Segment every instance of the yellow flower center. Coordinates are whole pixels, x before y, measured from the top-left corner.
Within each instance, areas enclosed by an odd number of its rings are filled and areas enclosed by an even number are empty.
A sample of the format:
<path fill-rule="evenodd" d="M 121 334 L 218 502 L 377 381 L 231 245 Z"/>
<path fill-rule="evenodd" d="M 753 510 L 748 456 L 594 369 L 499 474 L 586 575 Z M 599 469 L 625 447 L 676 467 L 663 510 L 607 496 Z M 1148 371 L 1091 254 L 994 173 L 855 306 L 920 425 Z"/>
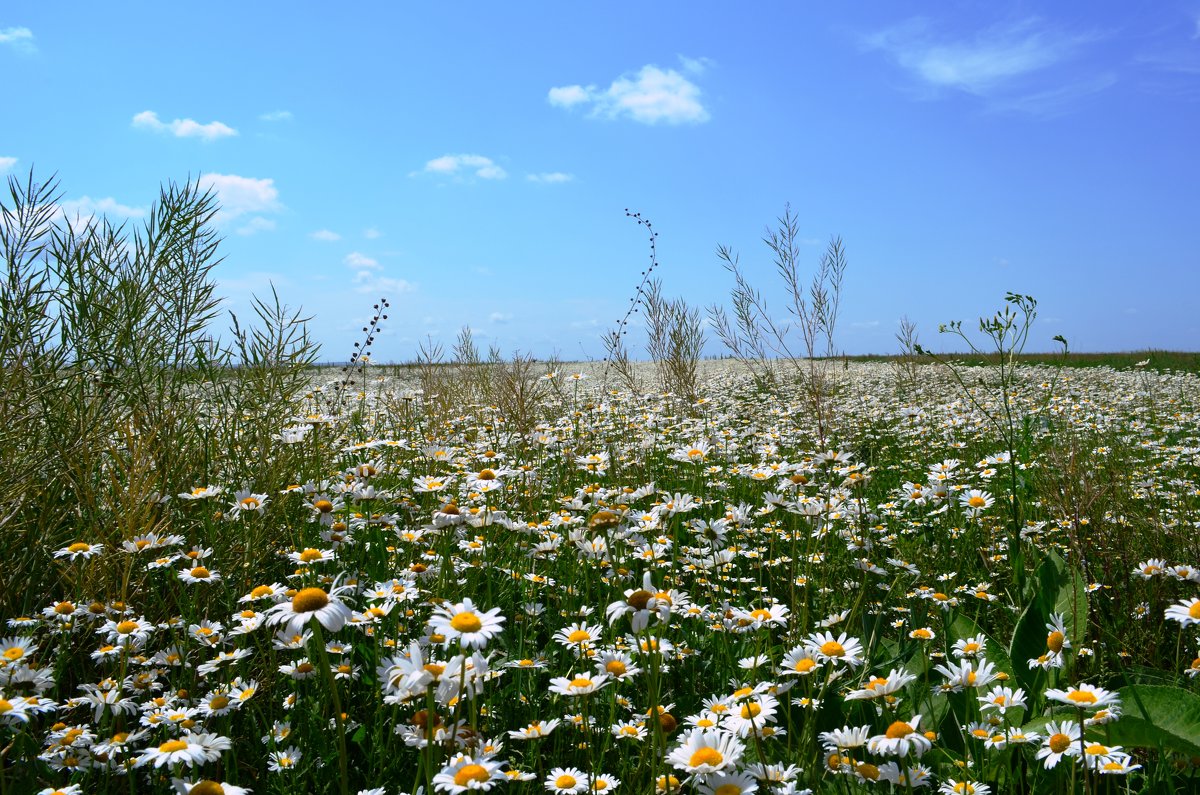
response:
<path fill-rule="evenodd" d="M 564 774 L 557 777 L 554 782 L 555 787 L 562 789 L 573 788 L 577 785 L 577 780 L 572 776 L 568 774 Z"/>
<path fill-rule="evenodd" d="M 323 499 L 314 502 L 314 508 L 321 513 L 328 513 L 332 511 L 334 506 L 331 501 Z"/>
<path fill-rule="evenodd" d="M 1050 651 L 1056 653 L 1061 651 L 1065 642 L 1065 638 L 1062 632 L 1055 630 L 1050 633 L 1047 637 L 1047 646 Z"/>
<path fill-rule="evenodd" d="M 885 734 L 888 739 L 900 739 L 905 737 L 914 732 L 913 727 L 908 723 L 901 721 L 896 721 L 889 726 Z"/>
<path fill-rule="evenodd" d="M 158 749 L 161 753 L 171 753 L 184 750 L 188 747 L 187 743 L 181 740 L 170 740 L 160 745 Z"/>
<path fill-rule="evenodd" d="M 91 545 L 83 542 L 74 542 L 67 548 L 70 553 L 77 553 L 86 552 L 91 549 Z"/>
<path fill-rule="evenodd" d="M 475 764 L 467 764 L 454 774 L 454 779 L 455 784 L 461 787 L 466 787 L 472 781 L 484 783 L 490 780 L 490 775 L 486 768 L 481 765 Z"/>
<path fill-rule="evenodd" d="M 0 714 L 4 714 L 12 710 L 13 706 L 10 701 L 0 698 Z"/>
<path fill-rule="evenodd" d="M 252 590 L 250 595 L 254 599 L 262 598 L 273 593 L 273 587 L 266 585 L 259 585 Z"/>
<path fill-rule="evenodd" d="M 205 579 L 210 578 L 211 574 L 209 570 L 202 566 L 198 566 L 191 569 L 190 576 L 196 579 Z"/>
<path fill-rule="evenodd" d="M 1073 690 L 1066 695 L 1068 699 L 1077 704 L 1094 704 L 1097 700 L 1096 696 L 1091 691 L 1077 690 Z"/>
<path fill-rule="evenodd" d="M 761 712 L 762 708 L 760 704 L 753 702 L 745 704 L 741 708 L 741 717 L 744 719 L 751 719 L 758 716 Z"/>
<path fill-rule="evenodd" d="M 451 619 L 450 626 L 459 633 L 474 633 L 479 631 L 482 627 L 482 621 L 475 613 L 469 612 L 464 612 L 456 615 Z"/>
<path fill-rule="evenodd" d="M 1198 600 L 1189 607 L 1188 613 L 1191 619 L 1200 620 L 1200 600 Z"/>
<path fill-rule="evenodd" d="M 985 507 L 986 501 L 983 497 L 979 496 L 973 496 L 968 499 L 968 503 L 970 507 L 975 508 L 980 508 Z"/>
<path fill-rule="evenodd" d="M 721 752 L 715 748 L 709 747 L 702 747 L 694 752 L 689 759 L 689 767 L 698 767 L 702 765 L 707 765 L 713 767 L 717 767 L 723 764 L 724 758 Z"/>
<path fill-rule="evenodd" d="M 825 655 L 831 657 L 840 657 L 845 655 L 845 649 L 840 643 L 831 640 L 826 642 L 820 647 L 820 651 Z"/>
<path fill-rule="evenodd" d="M 59 615 L 70 615 L 75 611 L 75 607 L 73 603 L 67 602 L 62 602 L 54 606 L 54 612 Z"/>
<path fill-rule="evenodd" d="M 494 471 L 486 468 L 481 470 L 478 476 L 477 480 L 492 480 L 496 479 L 496 475 Z"/>
<path fill-rule="evenodd" d="M 573 632 L 568 636 L 568 640 L 572 643 L 581 643 L 590 639 L 591 637 L 590 633 L 585 630 L 580 629 Z"/>
<path fill-rule="evenodd" d="M 204 780 L 192 786 L 189 795 L 224 795 L 224 789 L 220 783 L 210 780 Z"/>
<path fill-rule="evenodd" d="M 241 500 L 240 503 L 243 508 L 255 509 L 260 505 L 259 500 L 253 497 L 246 497 Z"/>
<path fill-rule="evenodd" d="M 585 677 L 577 677 L 570 682 L 570 686 L 573 688 L 584 688 L 591 687 L 594 682 L 590 679 Z"/>
<path fill-rule="evenodd" d="M 648 591 L 639 589 L 630 594 L 627 598 L 627 604 L 637 610 L 641 610 L 645 609 L 649 599 L 653 597 L 652 593 Z"/>
<path fill-rule="evenodd" d="M 139 624 L 135 621 L 127 620 L 121 622 L 116 625 L 116 631 L 120 634 L 128 634 L 138 629 Z"/>
<path fill-rule="evenodd" d="M 209 708 L 214 711 L 218 711 L 227 708 L 231 700 L 226 696 L 220 695 L 213 698 L 209 701 Z"/>
<path fill-rule="evenodd" d="M 816 663 L 813 659 L 805 657 L 807 658 L 802 658 L 796 661 L 794 665 L 794 670 L 801 673 L 809 673 L 816 667 Z"/>
<path fill-rule="evenodd" d="M 877 766 L 869 763 L 861 763 L 856 766 L 855 770 L 860 777 L 872 781 L 878 780 L 880 772 Z"/>
<path fill-rule="evenodd" d="M 292 600 L 292 606 L 295 613 L 308 613 L 320 610 L 329 604 L 329 596 L 322 588 L 311 587 L 303 589 L 296 593 Z"/>
<path fill-rule="evenodd" d="M 1049 738 L 1048 744 L 1052 752 L 1060 754 L 1064 752 L 1070 747 L 1071 739 L 1068 735 L 1061 733 L 1056 733 Z"/>
<path fill-rule="evenodd" d="M 770 620 L 772 616 L 769 610 L 760 608 L 751 612 L 751 617 L 759 621 L 766 621 Z"/>
<path fill-rule="evenodd" d="M 322 551 L 312 548 L 306 548 L 300 553 L 299 558 L 302 563 L 309 563 L 323 559 L 324 555 Z"/>
<path fill-rule="evenodd" d="M 626 665 L 621 660 L 612 660 L 606 664 L 605 669 L 606 671 L 616 677 L 620 677 L 626 673 L 627 669 Z"/>
<path fill-rule="evenodd" d="M 3 654 L 3 657 L 11 662 L 12 661 L 16 661 L 24 656 L 24 649 L 19 646 L 9 647 Z"/>
<path fill-rule="evenodd" d="M 1094 743 L 1086 746 L 1085 750 L 1088 755 L 1103 755 L 1107 753 L 1109 749 L 1103 745 L 1098 743 Z"/>
<path fill-rule="evenodd" d="M 424 666 L 424 670 L 430 673 L 436 679 L 440 678 L 444 672 L 445 666 L 434 663 L 429 663 Z"/>

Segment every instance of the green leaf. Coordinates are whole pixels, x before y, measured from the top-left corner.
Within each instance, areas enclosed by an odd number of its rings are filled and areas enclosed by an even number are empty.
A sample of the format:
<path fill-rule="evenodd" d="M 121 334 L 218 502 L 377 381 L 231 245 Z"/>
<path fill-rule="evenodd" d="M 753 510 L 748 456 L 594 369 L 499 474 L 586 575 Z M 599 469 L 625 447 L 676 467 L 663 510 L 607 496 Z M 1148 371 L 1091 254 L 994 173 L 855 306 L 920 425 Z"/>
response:
<path fill-rule="evenodd" d="M 1047 635 L 1045 628 L 1048 618 L 1043 602 L 1039 599 L 1034 599 L 1026 608 L 1020 617 L 1015 628 L 1009 651 L 1010 657 L 1015 669 L 1014 673 L 1017 681 L 1030 694 L 1035 692 L 1036 679 L 1041 669 L 1029 669 L 1028 660 L 1039 657 L 1047 651 L 1046 641 Z"/>
<path fill-rule="evenodd" d="M 1109 744 L 1118 744 L 1125 747 L 1162 748 L 1200 757 L 1200 695 L 1178 687 L 1147 685 L 1131 685 L 1119 690 L 1124 714 L 1116 722 L 1101 727 Z"/>
<path fill-rule="evenodd" d="M 1063 614 L 1068 637 L 1075 648 L 1082 647 L 1086 639 L 1088 623 L 1088 605 L 1086 584 L 1080 571 L 1072 567 L 1068 567 L 1068 575 L 1060 586 L 1054 602 L 1054 612 Z"/>

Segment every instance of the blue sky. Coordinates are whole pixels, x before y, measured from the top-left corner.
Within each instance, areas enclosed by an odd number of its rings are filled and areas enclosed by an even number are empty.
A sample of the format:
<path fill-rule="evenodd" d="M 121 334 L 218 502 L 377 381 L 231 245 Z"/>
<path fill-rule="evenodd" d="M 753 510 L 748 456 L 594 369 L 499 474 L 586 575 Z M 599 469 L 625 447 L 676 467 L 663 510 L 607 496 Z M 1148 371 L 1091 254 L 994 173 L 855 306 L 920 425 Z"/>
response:
<path fill-rule="evenodd" d="M 284 300 L 309 312 L 326 360 L 346 359 L 372 303 L 383 294 L 393 305 L 375 357 L 409 361 L 426 335 L 447 344 L 468 324 L 482 344 L 573 358 L 604 355 L 598 337 L 624 313 L 646 260 L 646 236 L 622 211 L 638 209 L 656 224 L 664 291 L 700 305 L 727 301 L 730 280 L 713 252 L 719 243 L 733 247 L 768 300 L 781 291 L 760 236 L 790 201 L 813 267 L 831 235 L 843 236 L 849 259 L 837 345 L 849 353 L 892 352 L 898 318 L 911 317 L 930 347 L 943 347 L 936 324 L 991 313 L 1009 290 L 1036 295 L 1042 313 L 1029 348 L 1047 351 L 1054 334 L 1066 335 L 1076 350 L 1200 349 L 1200 156 L 1200 5 L 1199 1 L 1090 3 L 866 3 L 847 8 L 776 2 L 424 4 L 205 3 L 202 9 L 158 3 L 88 4 L 6 3 L 0 13 L 0 65 L 7 93 L 0 134 L 0 172 L 60 177 L 68 211 L 136 220 L 145 213 L 162 182 L 201 176 L 223 200 L 224 261 L 215 272 L 229 309 L 245 313 L 249 295 L 275 285 Z"/>

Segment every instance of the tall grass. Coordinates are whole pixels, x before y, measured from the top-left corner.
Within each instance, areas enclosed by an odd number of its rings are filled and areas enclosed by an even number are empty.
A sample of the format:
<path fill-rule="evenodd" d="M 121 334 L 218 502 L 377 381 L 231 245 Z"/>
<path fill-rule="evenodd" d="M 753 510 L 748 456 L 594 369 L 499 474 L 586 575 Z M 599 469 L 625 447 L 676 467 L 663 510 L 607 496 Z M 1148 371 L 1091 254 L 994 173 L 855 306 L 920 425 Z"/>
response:
<path fill-rule="evenodd" d="M 304 318 L 281 305 L 277 296 L 253 302 L 257 325 L 247 328 L 236 316 L 224 342 L 211 335 L 221 307 L 210 273 L 220 260 L 213 218 L 218 209 L 213 195 L 195 182 L 165 185 L 143 224 L 116 227 L 106 218 L 69 218 L 61 214 L 57 181 L 37 182 L 31 172 L 23 182 L 10 176 L 0 230 L 6 277 L 0 290 L 0 400 L 7 420 L 0 429 L 0 517 L 3 521 L 0 609 L 11 614 L 30 611 L 38 594 L 24 586 L 43 582 L 51 567 L 47 551 L 69 543 L 83 531 L 111 547 L 150 531 L 170 534 L 171 520 L 158 503 L 170 495 L 219 480 L 248 484 L 276 480 L 296 463 L 277 456 L 272 438 L 287 422 L 296 399 L 307 387 L 307 369 L 317 356 L 317 346 L 307 335 Z M 257 562 L 264 546 L 254 539 L 227 540 L 246 552 L 248 566 Z M 126 591 L 131 587 L 124 572 L 101 570 L 93 574 Z"/>

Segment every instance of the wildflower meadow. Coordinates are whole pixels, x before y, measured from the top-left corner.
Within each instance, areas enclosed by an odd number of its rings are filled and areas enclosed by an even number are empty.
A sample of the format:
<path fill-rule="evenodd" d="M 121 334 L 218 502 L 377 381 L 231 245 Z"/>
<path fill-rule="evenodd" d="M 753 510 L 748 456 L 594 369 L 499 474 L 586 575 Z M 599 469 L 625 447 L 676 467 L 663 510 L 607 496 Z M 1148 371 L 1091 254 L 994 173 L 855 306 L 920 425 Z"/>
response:
<path fill-rule="evenodd" d="M 0 231 L 6 271 L 0 294 L 0 794 L 129 793 L 406 795 L 461 792 L 765 795 L 928 791 L 956 795 L 1194 791 L 1200 784 L 1200 535 L 1200 382 L 1194 372 L 1151 367 L 1074 366 L 1064 341 L 1030 338 L 1038 303 L 1028 295 L 996 296 L 1001 311 L 974 324 L 947 323 L 941 344 L 995 356 L 983 366 L 927 351 L 912 333 L 890 360 L 858 363 L 834 355 L 838 300 L 853 241 L 835 241 L 811 271 L 788 213 L 767 241 L 782 277 L 777 322 L 731 252 L 724 252 L 732 305 L 702 317 L 647 273 L 633 301 L 649 337 L 645 362 L 625 320 L 606 337 L 607 359 L 578 364 L 480 352 L 467 330 L 450 352 L 428 344 L 408 366 L 377 364 L 410 354 L 380 347 L 391 305 L 380 297 L 347 366 L 321 369 L 302 315 L 270 297 L 224 329 L 210 269 L 219 255 L 214 198 L 193 183 L 165 186 L 153 212 L 133 226 L 65 224 L 54 212 L 55 185 L 10 178 Z M 704 360 L 695 343 L 708 332 L 727 342 L 729 357 Z M 1060 352 L 1032 365 L 1019 356 L 1026 345 Z"/>

